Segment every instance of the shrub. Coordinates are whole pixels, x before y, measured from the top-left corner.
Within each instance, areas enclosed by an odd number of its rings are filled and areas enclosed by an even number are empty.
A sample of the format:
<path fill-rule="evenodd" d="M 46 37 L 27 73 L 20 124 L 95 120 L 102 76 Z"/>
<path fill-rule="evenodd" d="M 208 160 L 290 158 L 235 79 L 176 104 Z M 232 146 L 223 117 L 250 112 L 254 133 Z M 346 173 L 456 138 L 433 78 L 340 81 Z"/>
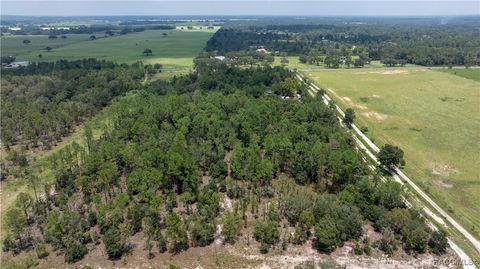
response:
<path fill-rule="evenodd" d="M 65 261 L 68 263 L 72 263 L 81 260 L 85 255 L 88 252 L 86 247 L 82 244 L 76 241 L 71 243 L 66 246 L 65 255 Z"/>
<path fill-rule="evenodd" d="M 48 256 L 49 254 L 46 249 L 46 245 L 42 243 L 38 243 L 35 249 L 38 258 L 41 259 L 42 259 Z"/>
<path fill-rule="evenodd" d="M 445 254 L 446 250 L 448 246 L 448 241 L 446 235 L 443 231 L 434 231 L 431 235 L 428 241 L 428 244 L 432 252 L 436 254 L 436 255 L 440 255 Z"/>
<path fill-rule="evenodd" d="M 111 228 L 106 231 L 106 232 L 104 236 L 104 242 L 106 251 L 109 258 L 109 259 L 114 260 L 119 259 L 122 255 L 124 251 L 125 246 L 124 245 L 124 240 L 122 240 L 122 236 L 120 231 L 116 228 Z"/>
<path fill-rule="evenodd" d="M 261 252 L 259 253 L 266 254 L 269 252 L 269 246 L 267 244 L 263 243 L 262 243 L 259 249 L 260 251 Z"/>

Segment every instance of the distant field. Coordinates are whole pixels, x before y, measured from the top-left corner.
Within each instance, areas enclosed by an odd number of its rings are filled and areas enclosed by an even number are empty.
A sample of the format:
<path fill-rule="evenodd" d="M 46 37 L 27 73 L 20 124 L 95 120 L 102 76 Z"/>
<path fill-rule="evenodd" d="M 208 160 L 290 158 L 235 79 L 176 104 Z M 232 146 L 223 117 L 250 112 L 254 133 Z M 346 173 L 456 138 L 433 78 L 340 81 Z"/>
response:
<path fill-rule="evenodd" d="M 480 69 L 476 68 L 471 68 L 467 69 L 463 68 L 455 68 L 451 69 L 438 69 L 438 71 L 444 72 L 452 74 L 469 79 L 475 80 L 476 81 L 480 81 Z"/>
<path fill-rule="evenodd" d="M 462 223 L 478 237 L 480 230 L 480 178 L 480 82 L 460 77 L 459 73 L 455 75 L 417 67 L 418 68 L 386 69 L 325 70 L 306 72 L 320 86 L 326 89 L 343 108 L 352 107 L 356 111 L 358 126 L 368 126 L 368 136 L 380 144 L 389 143 L 397 145 L 404 149 L 406 156 L 406 172 L 443 207 L 458 218 Z M 474 74 L 472 70 L 465 70 Z"/>
<path fill-rule="evenodd" d="M 213 33 L 213 31 L 188 31 L 166 30 L 149 30 L 149 31 L 105 38 L 99 38 L 96 40 L 89 40 L 89 35 L 68 35 L 68 39 L 60 39 L 52 40 L 45 36 L 6 36 L 1 38 L 2 42 L 2 55 L 16 55 L 17 60 L 39 61 L 39 53 L 43 56 L 41 60 L 46 61 L 52 61 L 62 59 L 66 59 L 71 60 L 92 57 L 99 59 L 114 60 L 112 61 L 131 63 L 139 60 L 150 63 L 160 63 L 169 68 L 188 68 L 192 66 L 192 59 L 202 50 L 206 43 Z M 146 47 L 153 51 L 153 55 L 149 56 L 143 56 L 143 51 Z M 21 42 L 25 39 L 29 39 L 32 43 L 25 45 Z M 47 52 L 44 48 L 48 46 L 52 47 L 53 51 Z M 163 36 L 162 33 L 167 33 L 167 36 Z"/>

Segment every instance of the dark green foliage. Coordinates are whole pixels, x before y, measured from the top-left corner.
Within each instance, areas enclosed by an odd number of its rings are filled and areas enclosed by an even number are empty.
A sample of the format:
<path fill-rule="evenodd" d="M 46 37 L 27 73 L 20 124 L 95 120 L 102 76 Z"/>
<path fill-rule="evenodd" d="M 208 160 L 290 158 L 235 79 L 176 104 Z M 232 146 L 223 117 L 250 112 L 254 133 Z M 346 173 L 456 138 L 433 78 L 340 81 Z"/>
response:
<path fill-rule="evenodd" d="M 186 228 L 183 220 L 180 216 L 175 213 L 170 213 L 167 217 L 165 221 L 166 230 L 166 234 L 168 245 L 169 250 L 175 253 L 180 251 L 188 247 L 188 237 Z"/>
<path fill-rule="evenodd" d="M 378 158 L 381 164 L 387 167 L 390 167 L 394 165 L 404 165 L 405 163 L 404 159 L 403 158 L 404 152 L 399 147 L 390 145 L 391 144 L 387 144 L 383 146 L 378 154 Z"/>
<path fill-rule="evenodd" d="M 147 48 L 143 51 L 143 55 L 147 56 L 151 56 L 153 52 L 152 51 L 151 49 Z"/>
<path fill-rule="evenodd" d="M 262 243 L 260 246 L 259 250 L 261 254 L 267 254 L 269 251 L 269 245 L 265 243 Z"/>
<path fill-rule="evenodd" d="M 80 242 L 76 241 L 75 241 L 68 243 L 66 247 L 64 256 L 67 263 L 72 263 L 81 260 L 85 255 L 87 253 L 87 249 L 85 245 Z"/>
<path fill-rule="evenodd" d="M 216 229 L 215 224 L 213 220 L 203 216 L 197 215 L 193 215 L 190 221 L 190 233 L 193 246 L 204 246 L 208 245 L 214 241 L 214 236 Z"/>
<path fill-rule="evenodd" d="M 242 220 L 240 216 L 232 212 L 228 212 L 224 214 L 223 221 L 222 235 L 227 243 L 229 243 L 233 244 L 236 240 L 236 239 L 240 232 L 242 227 Z"/>
<path fill-rule="evenodd" d="M 85 221 L 82 220 L 80 214 L 75 211 L 66 211 L 55 210 L 51 211 L 44 226 L 43 231 L 44 237 L 46 242 L 50 243 L 54 248 L 59 249 L 65 249 L 69 247 L 76 248 L 72 244 L 73 241 L 78 242 L 83 242 L 83 234 L 88 225 Z M 74 257 L 75 255 L 71 256 Z"/>
<path fill-rule="evenodd" d="M 422 222 L 418 223 L 413 222 L 402 230 L 403 240 L 405 244 L 405 249 L 409 252 L 416 251 L 414 252 L 423 253 L 426 251 L 428 238 L 429 238 L 429 233 L 427 228 Z"/>
<path fill-rule="evenodd" d="M 351 108 L 347 108 L 345 111 L 345 113 L 343 121 L 346 126 L 350 128 L 352 123 L 353 123 L 355 117 L 355 113 L 353 109 Z"/>
<path fill-rule="evenodd" d="M 429 240 L 428 241 L 428 246 L 430 247 L 431 251 L 437 255 L 442 255 L 446 253 L 446 250 L 448 246 L 448 241 L 445 232 L 441 231 L 434 231 L 430 236 Z"/>
<path fill-rule="evenodd" d="M 397 248 L 399 243 L 394 234 L 392 230 L 388 228 L 386 228 L 384 232 L 382 237 L 377 243 L 380 249 L 385 252 L 386 255 L 391 256 L 393 255 L 393 253 Z"/>
<path fill-rule="evenodd" d="M 125 241 L 123 236 L 118 228 L 112 227 L 107 230 L 104 235 L 103 240 L 103 241 L 105 245 L 105 249 L 109 259 L 114 260 L 119 259 L 123 254 L 125 250 Z"/>
<path fill-rule="evenodd" d="M 2 133 L 2 140 L 7 146 L 17 142 L 28 145 L 39 146 L 39 142 L 45 149 L 51 143 L 55 143 L 62 137 L 70 133 L 76 125 L 94 114 L 109 103 L 115 97 L 138 88 L 140 84 L 139 80 L 143 75 L 143 69 L 138 66 L 119 66 L 113 63 L 91 59 L 68 62 L 64 60 L 53 63 L 32 63 L 27 67 L 16 69 L 2 70 L 1 112 L 3 117 L 1 124 L 2 130 L 10 130 Z"/>
<path fill-rule="evenodd" d="M 323 251 L 329 253 L 334 250 L 338 243 L 339 245 L 338 236 L 339 232 L 337 228 L 333 219 L 329 217 L 326 217 L 319 220 L 315 227 L 315 235 L 316 239 L 315 242 L 315 246 L 318 250 Z"/>
<path fill-rule="evenodd" d="M 386 182 L 381 184 L 378 190 L 377 197 L 378 203 L 388 209 L 392 209 L 396 207 L 400 207 L 403 205 L 403 201 L 401 195 L 401 189 L 402 189 L 400 184 L 394 181 L 388 181 Z"/>
<path fill-rule="evenodd" d="M 271 221 L 265 221 L 257 220 L 255 225 L 254 234 L 255 239 L 263 244 L 265 244 L 268 246 L 277 243 L 279 238 L 278 223 Z"/>
<path fill-rule="evenodd" d="M 38 258 L 41 259 L 42 259 L 48 256 L 49 254 L 47 250 L 46 249 L 46 245 L 43 243 L 38 243 L 35 248 L 36 253 Z"/>
<path fill-rule="evenodd" d="M 25 229 L 26 229 L 27 225 L 27 221 L 26 217 L 20 209 L 16 208 L 12 208 L 6 211 L 4 219 L 3 218 L 4 223 L 4 227 L 12 236 L 13 234 L 13 239 L 20 239 L 23 235 Z"/>
<path fill-rule="evenodd" d="M 167 251 L 167 242 L 162 234 L 160 230 L 159 230 L 156 235 L 157 247 L 160 253 Z"/>

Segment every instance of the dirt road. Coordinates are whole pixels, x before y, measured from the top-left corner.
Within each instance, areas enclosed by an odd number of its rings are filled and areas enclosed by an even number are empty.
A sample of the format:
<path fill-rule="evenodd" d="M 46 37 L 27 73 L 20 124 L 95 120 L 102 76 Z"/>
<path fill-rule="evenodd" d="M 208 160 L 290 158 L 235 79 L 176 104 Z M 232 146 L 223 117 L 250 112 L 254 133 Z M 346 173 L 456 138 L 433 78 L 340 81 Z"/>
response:
<path fill-rule="evenodd" d="M 393 175 L 396 181 L 402 184 L 404 182 L 413 188 L 418 194 L 422 198 L 431 206 L 443 217 L 472 244 L 480 254 L 480 242 L 474 237 L 470 233 L 451 217 L 442 209 L 408 177 L 397 167 L 394 167 Z M 379 164 L 375 154 L 372 153 L 372 149 L 376 154 L 380 151 L 379 147 L 376 145 L 364 134 L 360 130 L 355 124 L 352 124 L 352 128 L 357 136 L 354 137 L 357 144 L 373 161 Z M 450 247 L 457 253 L 463 264 L 463 268 L 469 268 L 467 269 L 476 268 L 469 256 L 463 252 L 460 248 L 449 239 Z M 322 98 L 325 104 L 328 105 L 332 99 L 326 94 L 323 94 Z M 340 116 L 339 121 L 344 117 L 344 113 L 338 105 L 334 105 Z M 311 83 L 309 86 L 314 93 L 318 92 L 321 88 Z M 297 76 L 300 81 L 305 82 L 302 76 L 297 73 Z M 440 218 L 429 211 L 433 215 L 433 219 Z M 368 144 L 367 148 L 364 143 Z M 356 137 L 360 137 L 361 140 Z"/>

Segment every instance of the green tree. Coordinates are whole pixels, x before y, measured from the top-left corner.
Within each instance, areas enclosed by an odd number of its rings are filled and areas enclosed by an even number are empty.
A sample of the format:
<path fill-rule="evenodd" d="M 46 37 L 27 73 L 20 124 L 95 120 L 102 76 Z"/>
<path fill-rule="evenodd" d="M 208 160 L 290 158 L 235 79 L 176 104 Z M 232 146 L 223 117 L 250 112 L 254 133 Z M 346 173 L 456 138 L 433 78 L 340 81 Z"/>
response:
<path fill-rule="evenodd" d="M 354 63 L 354 67 L 359 68 L 359 67 L 363 67 L 364 65 L 365 64 L 363 59 L 362 58 L 358 58 L 356 59 L 355 59 Z"/>
<path fill-rule="evenodd" d="M 441 231 L 434 231 L 431 235 L 428 241 L 428 246 L 430 247 L 431 251 L 437 255 L 441 255 L 445 254 L 448 247 L 449 246 L 447 237 L 446 236 L 445 232 Z"/>
<path fill-rule="evenodd" d="M 123 254 L 125 250 L 125 241 L 124 236 L 119 229 L 115 227 L 110 227 L 105 233 L 103 239 L 105 247 L 105 249 L 109 259 L 114 260 L 119 259 Z"/>
<path fill-rule="evenodd" d="M 271 245 L 275 244 L 278 242 L 279 236 L 278 225 L 276 222 L 272 221 L 267 221 L 257 220 L 255 225 L 254 232 L 254 236 L 256 240 L 264 244 Z"/>
<path fill-rule="evenodd" d="M 145 50 L 144 48 L 143 55 L 147 56 L 151 56 L 153 53 L 151 49 L 147 48 Z"/>
<path fill-rule="evenodd" d="M 190 227 L 190 233 L 192 241 L 193 246 L 204 246 L 208 245 L 214 241 L 214 237 L 216 228 L 214 221 L 207 216 L 202 216 L 197 213 L 192 218 L 189 225 Z"/>
<path fill-rule="evenodd" d="M 235 244 L 236 239 L 240 232 L 242 227 L 242 221 L 241 216 L 238 215 L 231 211 L 229 211 L 224 214 L 223 220 L 223 224 L 222 235 L 224 238 L 225 242 L 233 244 L 234 242 Z"/>
<path fill-rule="evenodd" d="M 289 77 L 291 78 L 288 78 L 282 82 L 282 95 L 287 96 L 293 97 L 296 93 L 298 88 L 298 84 L 296 80 L 292 77 Z"/>
<path fill-rule="evenodd" d="M 353 109 L 351 108 L 347 108 L 345 111 L 345 113 L 343 121 L 345 125 L 350 129 L 353 122 L 355 117 L 355 113 Z"/>
<path fill-rule="evenodd" d="M 142 225 L 144 236 L 144 240 L 145 240 L 144 244 L 145 248 L 148 252 L 148 259 L 153 258 L 153 255 L 152 250 L 153 246 L 152 242 L 155 236 L 156 229 L 155 224 L 152 218 L 148 217 L 147 217 L 143 219 Z"/>
<path fill-rule="evenodd" d="M 385 144 L 381 149 L 379 153 L 378 154 L 378 158 L 381 164 L 387 167 L 390 167 L 396 165 L 404 165 L 405 163 L 404 159 L 403 158 L 404 154 L 403 150 L 396 146 L 391 145 L 389 144 Z"/>
<path fill-rule="evenodd" d="M 5 227 L 8 231 L 12 233 L 15 239 L 20 239 L 27 226 L 27 222 L 25 217 L 22 211 L 18 208 L 15 207 L 10 209 L 5 213 L 4 223 Z"/>
<path fill-rule="evenodd" d="M 188 240 L 187 231 L 183 220 L 180 216 L 173 212 L 167 216 L 165 221 L 166 229 L 166 235 L 168 243 L 168 248 L 175 253 L 176 253 L 188 247 Z"/>
<path fill-rule="evenodd" d="M 70 242 L 69 242 L 66 247 L 64 256 L 67 263 L 73 263 L 80 260 L 85 256 L 88 251 L 86 247 L 83 243 L 74 240 Z"/>
<path fill-rule="evenodd" d="M 381 184 L 378 189 L 377 194 L 377 199 L 379 204 L 382 205 L 388 209 L 392 209 L 396 207 L 401 207 L 403 204 L 403 200 L 401 194 L 401 185 L 397 182 L 392 181 L 388 181 L 386 182 Z"/>
<path fill-rule="evenodd" d="M 426 227 L 421 223 L 413 221 L 409 226 L 404 228 L 402 232 L 403 240 L 405 244 L 405 248 L 407 252 L 414 251 L 421 253 L 425 253 L 429 237 L 429 234 Z"/>
<path fill-rule="evenodd" d="M 316 235 L 315 247 L 319 250 L 329 253 L 333 251 L 338 243 L 338 230 L 333 219 L 329 217 L 325 217 L 320 219 L 320 221 L 316 224 L 315 229 L 315 237 Z"/>
<path fill-rule="evenodd" d="M 28 211 L 33 205 L 33 198 L 28 194 L 23 192 L 19 194 L 18 195 L 15 202 L 16 206 L 20 208 L 24 211 L 25 217 L 28 218 Z"/>
<path fill-rule="evenodd" d="M 385 252 L 388 256 L 392 256 L 394 252 L 397 248 L 399 242 L 398 241 L 395 237 L 395 236 L 392 230 L 388 228 L 386 228 L 383 233 L 382 238 L 379 240 L 378 245 L 381 250 Z"/>

